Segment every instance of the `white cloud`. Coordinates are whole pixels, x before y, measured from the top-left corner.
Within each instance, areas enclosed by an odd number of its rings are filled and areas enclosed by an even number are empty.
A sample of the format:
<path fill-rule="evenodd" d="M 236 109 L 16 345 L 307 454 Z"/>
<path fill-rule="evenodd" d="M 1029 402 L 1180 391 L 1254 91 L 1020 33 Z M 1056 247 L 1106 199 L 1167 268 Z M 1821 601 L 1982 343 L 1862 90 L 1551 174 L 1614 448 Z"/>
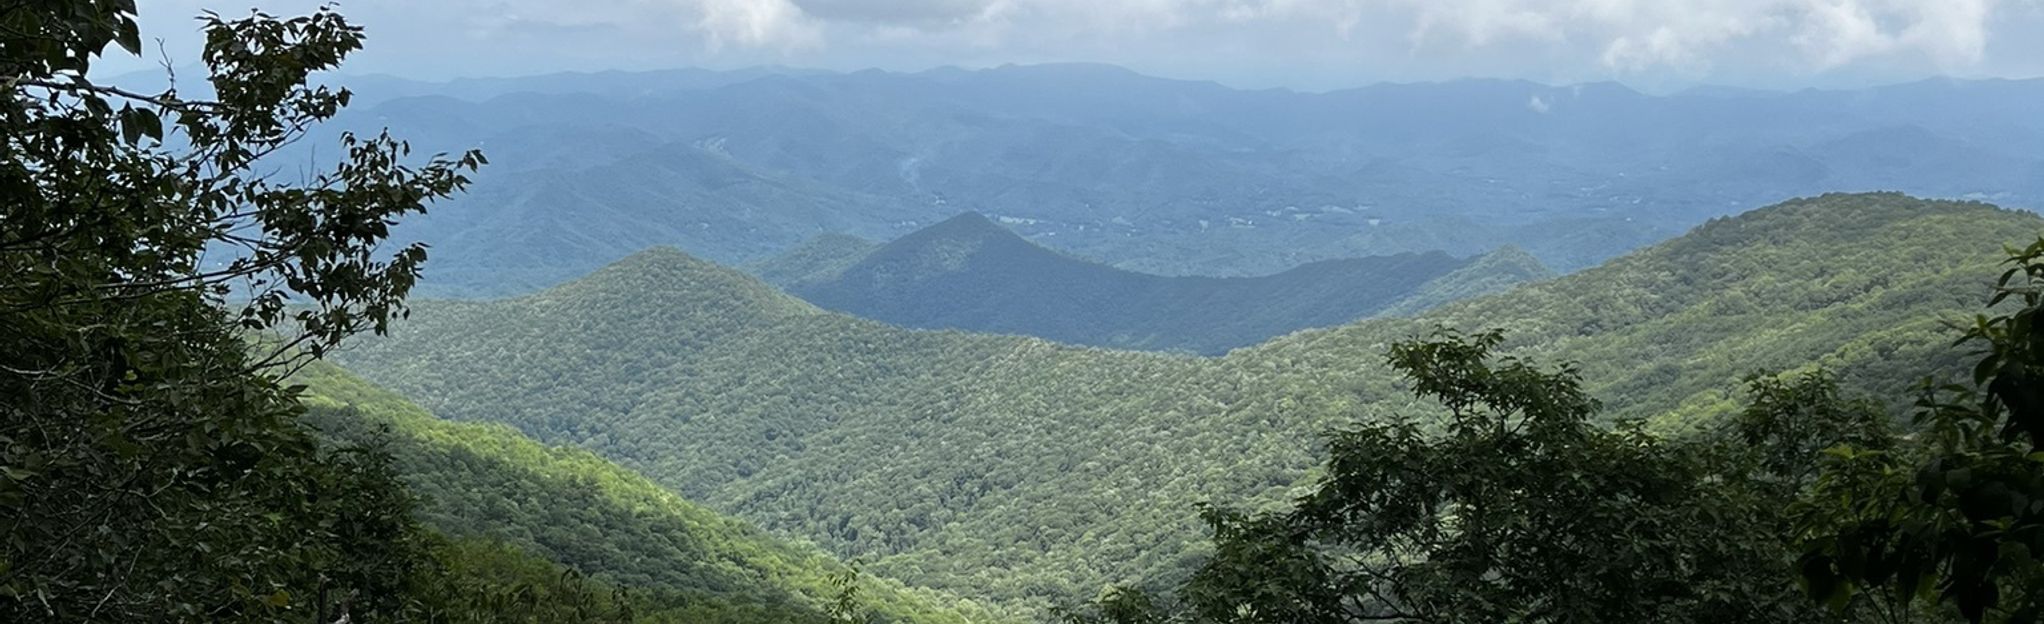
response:
<path fill-rule="evenodd" d="M 1642 71 L 1657 68 L 1692 69 L 1708 67 L 1719 48 L 1780 29 L 1787 23 L 1778 0 L 1743 0 L 1672 3 L 1608 0 L 1586 3 L 1587 23 L 1603 31 L 1596 34 L 1599 52 L 1598 61 L 1608 68 L 1623 72 Z"/>
<path fill-rule="evenodd" d="M 701 16 L 697 24 L 706 36 L 706 42 L 713 50 L 728 45 L 790 49 L 813 47 L 822 44 L 822 35 L 819 26 L 799 7 L 787 0 L 695 0 L 683 4 L 696 4 Z"/>
<path fill-rule="evenodd" d="M 1902 31 L 1900 38 L 1905 44 L 1923 49 L 1939 62 L 1949 66 L 1977 64 L 1984 58 L 1988 37 L 1987 25 L 1993 22 L 1997 0 L 1945 0 L 1935 4 L 1920 4 L 1918 19 Z"/>
<path fill-rule="evenodd" d="M 1981 62 L 1998 0 L 941 0 L 919 0 L 965 19 L 905 21 L 891 31 L 899 41 L 906 34 L 942 35 L 946 30 L 974 30 L 984 38 L 1011 40 L 1026 38 L 1072 39 L 1166 35 L 1175 30 L 1218 31 L 1233 27 L 1265 26 L 1307 37 L 1333 35 L 1345 39 L 1364 21 L 1402 33 L 1414 52 L 1475 50 L 1532 43 L 1571 52 L 1616 73 L 1708 67 L 1730 49 L 1781 49 L 1804 70 L 1822 70 L 1884 55 L 1919 55 L 1945 67 L 1962 67 Z M 862 3 L 879 7 L 895 0 L 827 0 L 841 12 Z"/>
<path fill-rule="evenodd" d="M 1894 48 L 1896 41 L 1892 35 L 1883 31 L 1874 14 L 1857 0 L 1813 0 L 1802 29 L 1792 39 L 1818 67 L 1831 67 L 1841 65 L 1861 57 L 1888 52 Z"/>
<path fill-rule="evenodd" d="M 898 64 L 1054 60 L 1182 62 L 1188 69 L 1217 62 L 1278 67 L 1308 59 L 1330 66 L 1423 67 L 1430 73 L 1545 72 L 1541 78 L 1587 79 L 1665 73 L 1704 75 L 1765 71 L 1795 75 L 1890 64 L 1963 73 L 1986 65 L 1999 13 L 2044 4 L 2044 0 L 581 0 L 348 0 L 342 10 L 377 32 L 419 40 L 413 47 L 437 52 L 452 43 L 434 42 L 429 33 L 458 33 L 469 48 L 450 52 L 484 58 L 506 54 L 486 46 L 507 45 L 533 62 L 601 63 L 603 58 L 748 62 L 777 58 L 794 64 L 853 65 L 857 59 L 889 59 Z M 151 0 L 145 8 L 189 14 L 218 0 Z M 287 12 L 302 11 L 322 0 L 240 0 Z"/>
<path fill-rule="evenodd" d="M 1892 54 L 1920 54 L 1950 68 L 1981 62 L 1997 0 L 1380 0 L 1385 5 L 1409 5 L 1413 39 L 1424 44 L 1451 41 L 1478 48 L 1505 42 L 1532 41 L 1597 50 L 1597 62 L 1620 72 L 1705 66 L 1729 48 L 1789 46 L 1805 69 L 1826 69 L 1873 57 Z"/>
<path fill-rule="evenodd" d="M 1415 24 L 1411 30 L 1411 37 L 1416 44 L 1426 42 L 1442 32 L 1468 45 L 1480 47 L 1503 41 L 1526 39 L 1541 41 L 1559 41 L 1566 36 L 1563 22 L 1568 15 L 1554 10 L 1553 5 L 1522 0 L 1464 0 L 1442 1 L 1413 0 L 1394 3 L 1413 7 Z"/>

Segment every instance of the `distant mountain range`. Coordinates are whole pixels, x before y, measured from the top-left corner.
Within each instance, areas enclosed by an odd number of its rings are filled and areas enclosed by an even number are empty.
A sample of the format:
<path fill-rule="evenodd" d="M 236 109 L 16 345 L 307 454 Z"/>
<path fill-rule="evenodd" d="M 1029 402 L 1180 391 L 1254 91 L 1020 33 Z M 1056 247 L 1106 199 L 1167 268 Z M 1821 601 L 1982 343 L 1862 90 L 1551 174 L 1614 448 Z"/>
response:
<path fill-rule="evenodd" d="M 1219 357 L 1196 357 L 1065 346 L 1035 338 L 902 329 L 820 309 L 743 273 L 666 248 L 636 254 L 577 280 L 526 296 L 488 302 L 424 301 L 386 337 L 360 341 L 335 356 L 342 364 L 448 418 L 508 423 L 543 442 L 585 447 L 694 501 L 865 562 L 873 573 L 1030 611 L 1094 597 L 1105 584 L 1181 577 L 1201 559 L 1203 527 L 1189 507 L 1202 500 L 1284 502 L 1317 464 L 1316 435 L 1357 419 L 1436 418 L 1440 407 L 1417 400 L 1383 358 L 1387 344 L 1438 328 L 1505 331 L 1501 354 L 1548 364 L 1571 361 L 1610 418 L 1642 420 L 1652 432 L 1712 426 L 1741 406 L 1740 380 L 1757 371 L 1796 371 L 1820 365 L 1836 373 L 1849 397 L 1912 386 L 1927 371 L 1960 372 L 1962 356 L 1943 320 L 1977 312 L 2000 265 L 2003 244 L 2035 240 L 2044 230 L 2038 215 L 1975 203 L 1918 200 L 1895 194 L 1841 194 L 1792 201 L 1704 224 L 1683 235 L 1582 271 L 1495 295 L 1447 303 L 1413 317 L 1378 318 L 1293 334 Z"/>
<path fill-rule="evenodd" d="M 1507 249 L 1485 257 L 1460 259 L 1438 251 L 1318 261 L 1272 275 L 1253 277 L 1170 277 L 1131 272 L 1065 255 L 1030 242 L 977 213 L 964 213 L 877 248 L 863 247 L 858 239 L 821 238 L 761 267 L 785 282 L 787 290 L 820 307 L 908 327 L 1030 335 L 1071 344 L 1217 354 L 1301 329 L 1341 324 L 1394 308 L 1417 309 L 1458 298 L 1487 294 L 1551 275 L 1548 270 L 1522 251 Z"/>
<path fill-rule="evenodd" d="M 1496 80 L 1381 85 L 1322 93 L 1231 89 L 1213 83 L 1165 80 L 1098 65 L 1040 65 L 910 73 L 755 70 L 577 74 L 425 84 L 391 79 L 353 80 L 364 96 L 338 127 L 391 128 L 423 152 L 481 147 L 492 159 L 471 194 L 399 229 L 402 236 L 435 244 L 423 292 L 445 296 L 511 295 L 555 284 L 652 245 L 670 245 L 725 264 L 756 262 L 828 232 L 889 241 L 963 211 L 982 212 L 1045 247 L 1130 270 L 1171 275 L 1259 276 L 1330 258 L 1436 251 L 1464 257 L 1515 244 L 1561 272 L 1577 270 L 1718 216 L 1741 212 L 1786 197 L 1838 190 L 1899 190 L 1925 196 L 1986 199 L 2017 207 L 2037 206 L 2044 195 L 2044 115 L 2044 81 L 1936 80 L 1857 90 L 1777 92 L 1708 90 L 1649 96 L 1612 83 L 1555 86 Z"/>

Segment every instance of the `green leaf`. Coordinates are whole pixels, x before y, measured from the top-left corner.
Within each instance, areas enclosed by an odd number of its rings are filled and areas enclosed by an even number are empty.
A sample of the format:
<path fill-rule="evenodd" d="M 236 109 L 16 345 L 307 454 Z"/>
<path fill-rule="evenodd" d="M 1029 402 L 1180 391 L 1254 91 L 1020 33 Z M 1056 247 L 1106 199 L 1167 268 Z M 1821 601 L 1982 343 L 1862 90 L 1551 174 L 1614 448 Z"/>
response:
<path fill-rule="evenodd" d="M 137 22 L 132 19 L 123 19 L 120 24 L 117 39 L 118 45 L 131 54 L 140 56 L 142 50 L 141 41 Z"/>
<path fill-rule="evenodd" d="M 138 143 L 141 133 L 141 128 L 134 118 L 135 109 L 131 106 L 122 108 L 119 117 L 119 127 L 124 143 L 132 145 Z"/>
<path fill-rule="evenodd" d="M 131 144 L 137 144 L 140 138 L 145 136 L 161 142 L 163 132 L 160 118 L 155 111 L 130 106 L 121 109 L 119 121 L 124 142 Z"/>

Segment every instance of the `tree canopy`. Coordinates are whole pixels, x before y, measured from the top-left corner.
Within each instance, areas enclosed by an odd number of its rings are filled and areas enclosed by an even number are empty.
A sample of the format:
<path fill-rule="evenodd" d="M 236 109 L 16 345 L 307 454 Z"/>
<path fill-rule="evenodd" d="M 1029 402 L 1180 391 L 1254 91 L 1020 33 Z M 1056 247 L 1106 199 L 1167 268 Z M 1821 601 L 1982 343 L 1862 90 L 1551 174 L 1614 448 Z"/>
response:
<path fill-rule="evenodd" d="M 2034 237 L 2044 226 L 2035 215 L 1975 203 L 1921 200 L 1894 194 L 1850 194 L 1797 200 L 1710 223 L 1686 235 L 1594 269 L 1491 296 L 1451 303 L 1413 318 L 1385 318 L 1288 336 L 1215 359 L 1079 348 L 1025 338 L 897 328 L 819 310 L 742 274 L 669 250 L 649 250 L 575 282 L 527 297 L 489 302 L 419 301 L 409 322 L 336 356 L 340 363 L 448 418 L 508 423 L 544 442 L 583 446 L 706 505 L 867 562 L 870 573 L 981 598 L 1041 607 L 1112 584 L 1185 576 L 1202 561 L 1207 527 L 1187 507 L 1201 500 L 1241 501 L 1248 510 L 1283 503 L 1315 481 L 1324 429 L 1391 414 L 1444 419 L 1442 408 L 1415 400 L 1382 356 L 1389 345 L 1440 325 L 1465 331 L 1505 330 L 1497 355 L 1578 364 L 1584 392 L 1603 400 L 1597 421 L 1640 420 L 1657 435 L 1707 427 L 1742 411 L 1742 381 L 1756 370 L 1829 369 L 1843 392 L 1901 408 L 1911 397 L 1893 392 L 1929 373 L 1966 367 L 1938 319 L 1977 310 L 1980 280 L 2001 258 L 1999 242 Z"/>
<path fill-rule="evenodd" d="M 332 168 L 293 182 L 263 172 L 264 159 L 346 105 L 349 93 L 307 82 L 360 47 L 362 32 L 330 9 L 298 17 L 204 15 L 207 100 L 184 98 L 177 89 L 145 94 L 93 81 L 93 62 L 105 53 L 141 51 L 133 0 L 40 0 L 0 7 L 0 69 L 7 93 L 0 109 L 0 387 L 0 534 L 0 609 L 21 621 L 266 621 L 297 613 L 393 614 L 408 608 L 398 588 L 420 564 L 404 501 L 383 461 L 367 454 L 322 450 L 297 424 L 297 396 L 276 380 L 297 361 L 324 353 L 348 334 L 383 330 L 397 316 L 425 254 L 418 246 L 380 255 L 391 221 L 459 191 L 483 159 L 475 153 L 414 161 L 404 143 L 389 136 L 347 137 Z M 249 331 L 282 337 L 251 352 Z"/>
<path fill-rule="evenodd" d="M 1572 365 L 1546 371 L 1493 351 L 1503 340 L 1495 331 L 1469 336 L 1448 331 L 1392 344 L 1387 358 L 1416 395 L 1442 404 L 1445 421 L 1365 421 L 1331 433 L 1322 477 L 1287 509 L 1248 514 L 1214 506 L 1205 511 L 1216 548 L 1199 569 L 1160 600 L 1142 589 L 1113 588 L 1088 607 L 1064 613 L 1074 624 L 1449 622 L 2034 622 L 2040 616 L 2038 541 L 2038 386 L 2030 381 L 2043 360 L 2034 334 L 2044 279 L 2044 239 L 2012 255 L 1985 313 L 1964 329 L 1959 342 L 1980 347 L 1970 384 L 1927 385 L 1913 432 L 1895 429 L 1881 403 L 1844 398 L 1829 373 L 1751 377 L 1747 408 L 1719 426 L 1670 438 L 1591 422 L 1596 407 Z"/>

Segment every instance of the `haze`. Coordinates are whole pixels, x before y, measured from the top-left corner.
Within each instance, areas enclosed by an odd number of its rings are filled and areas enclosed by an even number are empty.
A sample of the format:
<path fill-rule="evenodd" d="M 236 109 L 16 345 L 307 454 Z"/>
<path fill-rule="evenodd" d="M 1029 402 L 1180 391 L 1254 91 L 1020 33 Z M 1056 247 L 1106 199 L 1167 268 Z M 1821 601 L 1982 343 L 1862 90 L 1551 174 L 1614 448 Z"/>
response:
<path fill-rule="evenodd" d="M 107 624 L 2037 624 L 2044 621 L 2044 56 L 2043 0 L 351 0 L 0 0 L 0 437 L 0 622 Z"/>
<path fill-rule="evenodd" d="M 443 0 L 359 0 L 338 5 L 370 34 L 370 43 L 346 70 L 425 79 L 579 71 L 777 65 L 853 70 L 871 67 L 909 71 L 949 65 L 983 67 L 1007 63 L 1104 62 L 1160 76 L 1221 81 L 1232 86 L 1330 89 L 1386 81 L 1427 81 L 1468 77 L 1517 78 L 1553 84 L 1613 80 L 1654 92 L 1705 84 L 1776 88 L 1860 86 L 1937 76 L 2030 78 L 2044 72 L 2044 4 L 2031 0 L 673 0 Z M 143 1 L 145 31 L 162 38 L 174 64 L 195 61 L 198 36 L 190 17 L 205 8 L 234 13 L 227 5 L 198 0 Z M 253 2 L 274 14 L 298 14 L 319 5 L 311 0 Z M 130 70 L 141 62 L 118 59 Z"/>

